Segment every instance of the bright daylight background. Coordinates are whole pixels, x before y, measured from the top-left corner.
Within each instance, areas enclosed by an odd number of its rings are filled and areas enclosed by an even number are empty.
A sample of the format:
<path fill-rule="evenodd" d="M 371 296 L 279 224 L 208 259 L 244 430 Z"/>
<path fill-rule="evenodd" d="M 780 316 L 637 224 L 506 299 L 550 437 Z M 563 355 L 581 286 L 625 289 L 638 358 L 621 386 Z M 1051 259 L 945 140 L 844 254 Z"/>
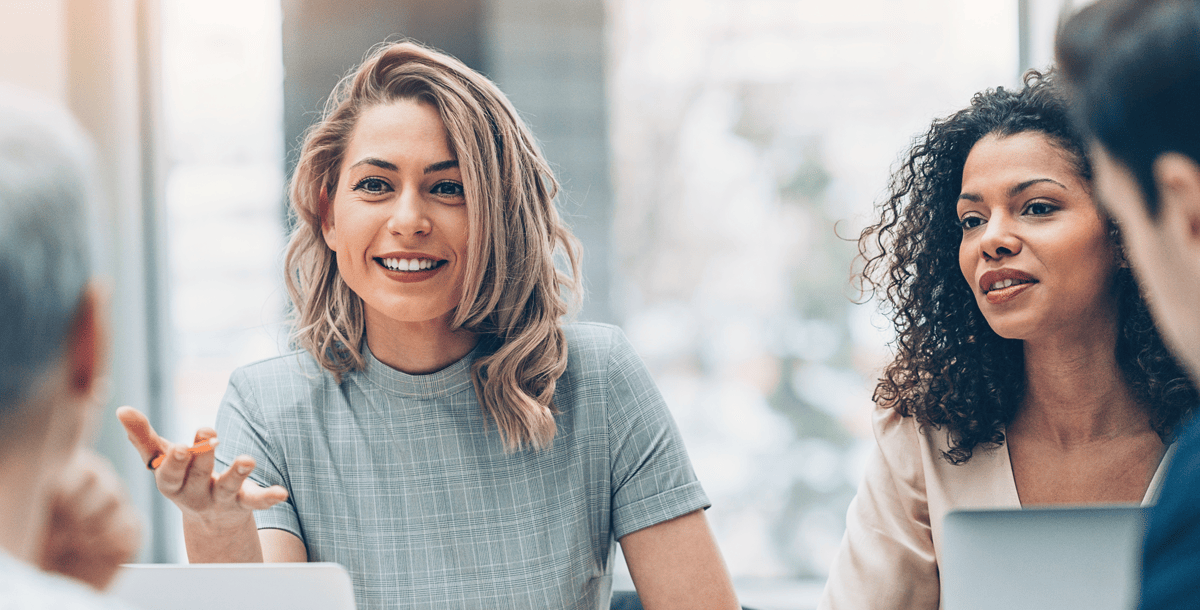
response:
<path fill-rule="evenodd" d="M 934 118 L 963 106 L 977 89 L 1015 83 L 1018 70 L 1018 5 L 1012 0 L 863 0 L 838 2 L 767 0 L 611 0 L 606 7 L 607 97 L 613 193 L 611 294 L 590 294 L 606 300 L 652 370 L 685 436 L 696 469 L 714 503 L 709 516 L 738 585 L 762 596 L 814 600 L 841 538 L 845 513 L 872 443 L 868 422 L 872 381 L 887 357 L 885 324 L 873 318 L 874 306 L 857 305 L 849 280 L 856 237 L 902 149 Z M 166 194 L 171 316 L 176 361 L 173 391 L 178 438 L 211 421 L 232 368 L 277 353 L 285 339 L 280 279 L 282 165 L 280 13 L 277 2 L 164 2 L 164 107 L 170 164 Z"/>
<path fill-rule="evenodd" d="M 1015 85 L 1021 66 L 1045 66 L 1061 0 L 461 0 L 482 8 L 465 21 L 482 25 L 482 35 L 465 37 L 493 64 L 489 73 L 523 111 L 564 179 L 563 209 L 576 223 L 589 255 L 589 312 L 622 326 L 651 368 L 684 434 L 695 468 L 714 504 L 708 515 L 745 603 L 761 609 L 812 607 L 844 529 L 844 516 L 872 443 L 868 421 L 872 383 L 887 358 L 888 326 L 859 300 L 850 282 L 855 238 L 886 187 L 890 169 L 915 135 L 986 87 Z M 196 427 L 211 424 L 232 369 L 286 349 L 285 298 L 281 277 L 286 153 L 285 74 L 289 6 L 315 15 L 340 14 L 371 0 L 329 3 L 312 0 L 8 0 L 0 10 L 13 35 L 0 42 L 0 78 L 34 86 L 69 103 L 97 136 L 111 184 L 114 260 L 118 340 L 117 387 L 123 401 L 154 404 L 172 439 L 188 439 Z M 177 511 L 158 502 L 119 431 L 108 421 L 100 446 L 117 461 L 155 527 L 147 560 L 183 560 Z M 342 42 L 332 25 L 298 47 L 318 59 Z M 429 31 L 437 31 L 445 4 L 405 0 Z M 574 65 L 594 66 L 593 77 L 570 71 Z"/>

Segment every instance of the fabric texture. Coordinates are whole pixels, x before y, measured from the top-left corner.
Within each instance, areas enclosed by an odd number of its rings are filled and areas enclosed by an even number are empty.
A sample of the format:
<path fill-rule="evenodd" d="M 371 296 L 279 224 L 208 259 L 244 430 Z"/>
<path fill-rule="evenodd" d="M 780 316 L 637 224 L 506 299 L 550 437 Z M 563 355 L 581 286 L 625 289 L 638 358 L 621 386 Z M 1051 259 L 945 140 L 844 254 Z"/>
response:
<path fill-rule="evenodd" d="M 872 418 L 877 447 L 868 464 L 863 481 L 848 510 L 846 532 L 818 606 L 819 610 L 935 610 L 940 608 L 940 583 L 937 561 L 942 538 L 942 523 L 946 514 L 952 510 L 1021 508 L 1007 447 L 977 447 L 971 460 L 956 467 L 941 456 L 949 448 L 945 430 L 921 429 L 913 417 L 902 417 L 892 408 L 876 407 Z M 1152 503 L 1162 483 L 1168 457 L 1163 459 L 1149 486 L 1143 504 Z"/>
<path fill-rule="evenodd" d="M 0 550 L 0 610 L 130 610 L 127 606 L 112 598 L 104 596 L 80 582 L 61 576 L 43 572 L 18 560 Z"/>
<path fill-rule="evenodd" d="M 618 328 L 597 324 L 567 325 L 568 366 L 555 391 L 557 433 L 550 448 L 506 453 L 494 424 L 484 418 L 469 374 L 475 352 L 436 374 L 413 376 L 389 368 L 367 352 L 365 370 L 345 375 L 340 385 L 304 351 L 270 359 L 236 370 L 216 420 L 220 439 L 215 458 L 224 468 L 241 453 L 255 457 L 258 466 L 251 477 L 262 486 L 280 484 L 289 490 L 289 500 L 255 515 L 259 528 L 282 528 L 304 540 L 310 561 L 337 561 L 350 571 L 360 610 L 389 608 L 586 609 L 608 608 L 615 538 L 708 506 L 670 414 L 647 370 Z"/>
<path fill-rule="evenodd" d="M 1177 448 L 1169 466 L 1158 503 L 1150 510 L 1144 542 L 1144 555 L 1142 565 L 1142 589 L 1140 607 L 1145 610 L 1192 610 L 1200 607 L 1200 420 L 1195 420 L 1184 429 L 1175 443 Z"/>

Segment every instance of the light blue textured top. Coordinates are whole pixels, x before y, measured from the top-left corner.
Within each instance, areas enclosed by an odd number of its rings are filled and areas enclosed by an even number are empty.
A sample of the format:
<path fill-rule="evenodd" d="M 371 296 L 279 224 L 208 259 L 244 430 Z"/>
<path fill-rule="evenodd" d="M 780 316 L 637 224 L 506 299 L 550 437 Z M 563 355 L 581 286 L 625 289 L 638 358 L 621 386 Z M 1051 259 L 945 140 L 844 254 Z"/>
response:
<path fill-rule="evenodd" d="M 336 561 L 350 570 L 360 610 L 389 608 L 552 609 L 608 609 L 615 538 L 710 505 L 695 477 L 674 422 L 646 368 L 618 328 L 599 324 L 567 325 L 568 365 L 555 392 L 557 433 L 550 448 L 506 453 L 494 422 L 485 419 L 472 384 L 470 366 L 475 353 L 437 373 L 413 376 L 389 368 L 368 352 L 366 369 L 345 375 L 340 385 L 304 351 L 244 366 L 234 373 L 215 424 L 221 439 L 215 456 L 223 469 L 240 453 L 254 457 L 259 464 L 251 478 L 263 486 L 279 484 L 289 489 L 289 501 L 255 514 L 259 528 L 279 528 L 304 540 L 310 561 Z"/>

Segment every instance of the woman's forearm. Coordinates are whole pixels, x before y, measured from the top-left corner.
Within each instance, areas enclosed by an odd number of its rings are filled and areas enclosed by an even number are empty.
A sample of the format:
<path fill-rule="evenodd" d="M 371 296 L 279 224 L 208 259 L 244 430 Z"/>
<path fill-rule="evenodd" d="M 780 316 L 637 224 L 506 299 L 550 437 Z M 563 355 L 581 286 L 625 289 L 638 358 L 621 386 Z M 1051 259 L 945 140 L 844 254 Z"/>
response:
<path fill-rule="evenodd" d="M 194 516 L 184 515 L 183 524 L 186 551 L 190 563 L 263 563 L 263 554 L 257 528 L 252 513 L 246 512 L 244 520 L 239 523 L 214 525 Z"/>

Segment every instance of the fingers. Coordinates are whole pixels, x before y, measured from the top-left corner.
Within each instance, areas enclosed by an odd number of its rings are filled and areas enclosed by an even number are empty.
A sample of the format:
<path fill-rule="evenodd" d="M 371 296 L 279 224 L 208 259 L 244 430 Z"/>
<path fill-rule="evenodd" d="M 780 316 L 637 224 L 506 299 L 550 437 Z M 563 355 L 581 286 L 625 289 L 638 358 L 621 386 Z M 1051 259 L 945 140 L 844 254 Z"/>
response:
<path fill-rule="evenodd" d="M 168 444 L 157 435 L 144 414 L 129 406 L 123 406 L 117 409 L 116 414 L 126 431 L 129 439 L 141 457 L 143 462 L 148 464 L 155 456 L 165 452 Z"/>
<path fill-rule="evenodd" d="M 253 458 L 243 455 L 234 460 L 229 469 L 219 477 L 214 487 L 214 501 L 221 503 L 237 503 L 242 509 L 257 510 L 265 509 L 287 499 L 288 494 L 285 488 L 279 485 L 263 488 L 248 478 L 255 466 Z"/>
<path fill-rule="evenodd" d="M 283 486 L 275 485 L 264 489 L 248 479 L 243 485 L 238 500 L 240 505 L 247 509 L 258 510 L 263 510 L 286 500 L 288 496 L 288 492 Z"/>
<path fill-rule="evenodd" d="M 191 472 L 206 472 L 210 474 L 214 472 L 214 450 L 204 450 L 199 452 L 191 451 L 192 459 Z M 197 444 L 206 442 L 214 448 L 218 441 L 216 431 L 211 428 L 204 427 L 197 430 L 193 440 Z M 202 489 L 206 494 L 209 490 L 209 485 L 203 485 Z"/>
<path fill-rule="evenodd" d="M 140 537 L 140 521 L 128 500 L 121 482 L 109 464 L 93 452 L 77 451 L 51 491 L 51 505 L 47 520 L 46 534 L 41 543 L 39 564 L 43 569 L 60 573 L 83 581 L 97 588 L 103 588 L 112 580 L 121 564 L 133 559 L 139 547 Z"/>
<path fill-rule="evenodd" d="M 192 506 L 198 506 L 210 495 L 213 466 L 212 451 L 207 452 L 207 460 L 197 460 L 187 445 L 179 445 L 167 443 L 163 460 L 155 470 L 156 482 L 160 491 L 172 501 Z M 209 442 L 216 444 L 214 440 Z"/>
<path fill-rule="evenodd" d="M 214 501 L 224 503 L 236 502 L 237 497 L 248 477 L 252 472 L 255 466 L 255 462 L 253 458 L 244 455 L 236 458 L 227 470 L 218 477 L 213 490 Z"/>

